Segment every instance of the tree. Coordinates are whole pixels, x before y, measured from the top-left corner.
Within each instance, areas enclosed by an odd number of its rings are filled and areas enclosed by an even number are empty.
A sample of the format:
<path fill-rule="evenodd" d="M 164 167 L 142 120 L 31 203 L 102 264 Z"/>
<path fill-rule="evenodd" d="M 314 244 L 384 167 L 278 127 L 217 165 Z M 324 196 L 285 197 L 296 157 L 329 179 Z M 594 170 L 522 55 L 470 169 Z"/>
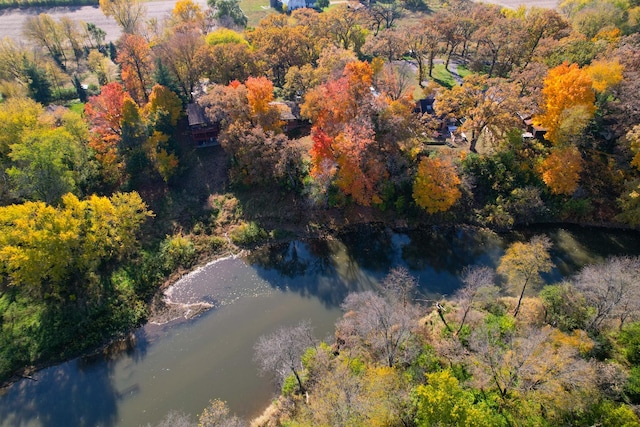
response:
<path fill-rule="evenodd" d="M 121 259 L 132 253 L 137 243 L 136 235 L 143 221 L 152 214 L 137 193 L 117 193 L 109 198 L 94 196 L 82 201 L 72 194 L 63 195 L 60 207 L 56 208 L 41 202 L 30 202 L 0 208 L 0 273 L 9 285 L 23 289 L 24 293 L 39 299 L 50 297 L 60 299 L 75 295 L 79 301 L 85 302 L 89 293 L 99 289 L 90 289 L 83 279 L 86 273 L 95 271 L 107 261 Z"/>
<path fill-rule="evenodd" d="M 426 374 L 426 384 L 417 385 L 413 393 L 413 402 L 416 408 L 416 420 L 419 426 L 492 426 L 499 425 L 499 419 L 484 402 L 476 403 L 472 391 L 463 389 L 458 380 L 449 369 L 443 371 Z"/>
<path fill-rule="evenodd" d="M 583 168 L 583 161 L 579 151 L 576 147 L 570 146 L 565 147 L 557 147 L 552 150 L 550 155 L 540 164 L 539 170 L 545 183 L 550 189 L 553 194 L 560 194 L 569 195 L 573 194 L 578 186 L 578 182 Z"/>
<path fill-rule="evenodd" d="M 204 29 L 206 17 L 205 13 L 201 9 L 199 5 L 192 0 L 178 0 L 175 5 L 171 13 L 170 22 L 174 32 L 179 32 L 189 28 Z"/>
<path fill-rule="evenodd" d="M 345 346 L 356 352 L 363 351 L 368 352 L 371 358 L 388 367 L 393 367 L 410 359 L 415 349 L 412 345 L 412 332 L 417 325 L 419 314 L 417 307 L 412 304 L 403 304 L 403 301 L 392 297 L 388 299 L 372 291 L 350 293 L 341 306 L 345 313 L 336 328 L 337 337 L 345 342 Z"/>
<path fill-rule="evenodd" d="M 155 84 L 152 89 L 149 98 L 149 102 L 145 107 L 145 114 L 150 117 L 156 128 L 160 128 L 160 130 L 169 131 L 173 129 L 177 124 L 178 120 L 182 114 L 182 103 L 177 95 L 167 87 Z"/>
<path fill-rule="evenodd" d="M 204 45 L 204 39 L 201 33 L 192 28 L 175 34 L 166 40 L 158 47 L 163 64 L 167 67 L 182 92 L 181 96 L 187 100 L 193 100 L 194 92 L 196 85 L 200 79 L 201 73 L 200 63 L 197 59 L 198 52 Z"/>
<path fill-rule="evenodd" d="M 627 320 L 636 320 L 638 311 L 640 307 L 640 293 L 637 284 L 640 279 L 640 257 L 613 257 L 601 264 L 586 266 L 572 281 L 573 285 L 585 296 L 588 305 L 594 308 L 595 312 L 586 329 L 593 331 L 600 331 L 605 321 L 615 319 L 619 321 L 619 328 L 622 328 Z"/>
<path fill-rule="evenodd" d="M 418 67 L 417 79 L 421 88 L 425 77 L 425 58 L 427 62 L 426 67 L 428 71 L 428 76 L 431 78 L 434 64 L 434 60 L 440 49 L 440 36 L 434 27 L 432 21 L 433 18 L 428 18 L 421 23 L 413 26 L 406 27 L 405 38 L 405 42 L 410 50 L 411 55 L 415 60 Z"/>
<path fill-rule="evenodd" d="M 640 170 L 640 123 L 628 131 L 626 135 L 626 138 L 630 145 L 630 148 L 634 156 L 630 164 Z"/>
<path fill-rule="evenodd" d="M 505 253 L 500 259 L 500 263 L 497 269 L 498 274 L 506 277 L 508 286 L 521 290 L 516 308 L 514 312 L 514 318 L 519 312 L 521 303 L 525 293 L 527 286 L 535 286 L 542 283 L 541 273 L 551 271 L 553 265 L 549 253 L 552 244 L 546 236 L 535 236 L 528 243 L 516 242 L 509 246 Z"/>
<path fill-rule="evenodd" d="M 301 362 L 301 358 L 309 346 L 314 346 L 316 341 L 312 334 L 312 329 L 309 322 L 304 321 L 293 327 L 283 327 L 270 334 L 261 336 L 254 347 L 255 353 L 254 359 L 259 365 L 261 372 L 273 372 L 280 386 L 288 376 L 293 375 L 295 377 L 300 393 L 304 393 L 306 390 L 301 376 L 303 368 Z"/>
<path fill-rule="evenodd" d="M 89 144 L 96 152 L 96 158 L 102 166 L 104 176 L 115 182 L 121 180 L 123 166 L 122 159 L 118 152 L 118 146 L 122 137 L 122 110 L 126 92 L 120 83 L 111 83 L 102 87 L 100 95 L 90 97 L 88 102 L 85 106 L 85 113 L 91 126 L 93 136 Z"/>
<path fill-rule="evenodd" d="M 152 79 L 154 64 L 150 47 L 148 43 L 142 36 L 124 33 L 118 44 L 118 54 L 116 61 L 121 66 L 121 74 L 124 85 L 129 94 L 138 102 L 142 104 L 148 102 L 149 89 Z"/>
<path fill-rule="evenodd" d="M 80 180 L 80 172 L 85 167 L 83 163 L 82 149 L 67 131 L 62 127 L 53 129 L 36 128 L 22 135 L 20 140 L 11 145 L 10 157 L 14 165 L 6 171 L 14 184 L 16 193 L 22 197 L 31 200 L 41 200 L 48 204 L 57 204 L 64 194 L 77 191 L 77 185 Z"/>
<path fill-rule="evenodd" d="M 469 150 L 476 153 L 476 146 L 481 135 L 487 133 L 495 138 L 504 135 L 508 131 L 518 126 L 519 120 L 515 113 L 519 110 L 519 102 L 518 91 L 514 85 L 501 80 L 490 80 L 480 75 L 470 75 L 465 78 L 463 84 L 438 93 L 434 107 L 437 115 L 444 115 L 455 119 L 466 118 L 460 129 L 464 132 L 469 140 Z"/>
<path fill-rule="evenodd" d="M 482 267 L 474 266 L 464 268 L 461 279 L 463 284 L 461 288 L 456 293 L 456 297 L 462 313 L 462 319 L 455 335 L 459 335 L 463 328 L 468 315 L 482 288 L 489 288 L 494 286 L 495 272 L 491 269 L 487 267 Z"/>
<path fill-rule="evenodd" d="M 556 144 L 567 142 L 567 138 L 577 135 L 562 135 L 561 129 L 564 121 L 571 116 L 571 111 L 579 111 L 581 116 L 588 120 L 592 118 L 595 112 L 595 95 L 592 88 L 592 80 L 588 73 L 576 64 L 564 63 L 554 68 L 550 69 L 544 81 L 542 92 L 544 100 L 543 111 L 541 115 L 534 117 L 534 121 L 548 129 L 545 138 Z M 580 132 L 584 129 L 576 129 L 575 132 Z M 569 123 L 576 119 L 574 115 L 573 120 L 568 120 Z"/>
<path fill-rule="evenodd" d="M 242 28 L 246 27 L 248 20 L 246 15 L 240 7 L 239 0 L 207 0 L 207 3 L 213 12 L 213 16 L 225 27 L 230 27 L 234 26 Z"/>
<path fill-rule="evenodd" d="M 248 424 L 236 416 L 230 415 L 230 411 L 225 402 L 216 399 L 209 402 L 209 404 L 200 415 L 198 419 L 198 427 L 244 427 Z"/>
<path fill-rule="evenodd" d="M 51 100 L 52 95 L 51 84 L 45 72 L 42 68 L 37 67 L 35 63 L 32 63 L 25 60 L 24 69 L 24 74 L 27 80 L 29 96 L 37 102 L 44 104 L 48 104 Z"/>
<path fill-rule="evenodd" d="M 40 117 L 44 112 L 42 105 L 29 98 L 10 98 L 0 104 L 0 159 L 6 158 L 10 151 L 10 146 L 20 140 L 23 134 L 27 131 L 34 128 L 38 122 Z"/>
<path fill-rule="evenodd" d="M 461 181 L 456 172 L 453 164 L 447 159 L 424 157 L 419 164 L 413 187 L 413 196 L 417 205 L 425 209 L 432 214 L 439 212 L 448 210 L 462 196 L 459 187 Z"/>
<path fill-rule="evenodd" d="M 63 35 L 60 26 L 50 15 L 43 13 L 37 16 L 27 18 L 24 25 L 23 31 L 27 39 L 31 40 L 46 49 L 53 59 L 64 68 L 67 60 L 63 44 Z"/>
<path fill-rule="evenodd" d="M 540 425 L 546 420 L 552 424 L 559 423 L 572 413 L 580 413 L 586 406 L 584 395 L 595 391 L 595 374 L 592 365 L 580 356 L 580 352 L 593 347 L 593 343 L 584 332 L 577 331 L 570 336 L 548 326 L 541 329 L 529 328 L 522 331 L 501 329 L 498 323 L 491 323 L 475 330 L 469 340 L 469 346 L 472 352 L 467 361 L 467 366 L 472 372 L 472 384 L 487 394 L 495 392 L 499 401 L 499 407 L 508 424 L 513 424 L 518 420 L 529 420 L 523 425 Z"/>
<path fill-rule="evenodd" d="M 100 8 L 106 17 L 111 17 L 121 26 L 124 33 L 131 34 L 135 34 L 139 26 L 146 14 L 146 9 L 143 2 L 140 0 L 99 0 Z"/>

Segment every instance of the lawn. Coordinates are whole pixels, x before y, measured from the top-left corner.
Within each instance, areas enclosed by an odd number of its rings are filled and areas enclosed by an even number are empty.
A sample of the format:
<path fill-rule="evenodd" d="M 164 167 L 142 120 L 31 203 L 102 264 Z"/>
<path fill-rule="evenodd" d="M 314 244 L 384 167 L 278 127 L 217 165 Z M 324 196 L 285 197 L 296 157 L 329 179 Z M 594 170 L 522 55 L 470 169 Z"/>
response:
<path fill-rule="evenodd" d="M 276 11 L 269 7 L 269 0 L 240 0 L 240 6 L 248 18 L 248 26 L 253 27 L 257 26 L 260 21 L 269 14 Z"/>
<path fill-rule="evenodd" d="M 449 70 L 445 69 L 444 63 L 439 63 L 434 65 L 432 75 L 432 79 L 439 84 L 444 87 L 451 88 L 457 84 L 453 74 Z M 463 78 L 471 73 L 464 65 L 460 64 L 458 66 L 458 70 L 459 76 Z"/>

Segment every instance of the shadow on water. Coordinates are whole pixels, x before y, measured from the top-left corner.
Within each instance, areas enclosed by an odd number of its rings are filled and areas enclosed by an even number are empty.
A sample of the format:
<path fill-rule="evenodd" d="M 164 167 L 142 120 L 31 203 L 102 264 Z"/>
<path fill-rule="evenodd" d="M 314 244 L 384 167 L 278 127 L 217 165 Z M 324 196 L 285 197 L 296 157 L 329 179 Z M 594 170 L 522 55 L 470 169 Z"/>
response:
<path fill-rule="evenodd" d="M 9 387 L 0 398 L 0 425 L 16 427 L 29 426 L 113 426 L 118 424 L 118 403 L 131 395 L 137 393 L 135 386 L 122 390 L 117 390 L 113 384 L 112 371 L 115 364 L 123 357 L 127 357 L 137 362 L 144 358 L 147 350 L 148 344 L 144 330 L 140 328 L 134 336 L 114 342 L 95 354 L 84 356 L 62 364 L 41 370 L 33 374 L 33 379 L 23 379 Z"/>
<path fill-rule="evenodd" d="M 453 294 L 461 286 L 460 276 L 465 266 L 482 266 L 497 267 L 506 247 L 517 241 L 527 241 L 535 235 L 546 234 L 552 242 L 551 256 L 556 268 L 544 277 L 548 283 L 556 282 L 575 273 L 588 264 L 600 262 L 613 255 L 640 255 L 640 233 L 636 232 L 566 226 L 531 227 L 500 235 L 485 229 L 435 227 L 396 234 L 383 226 L 357 227 L 330 240 L 297 241 L 269 246 L 255 251 L 246 260 L 257 269 L 258 274 L 274 288 L 297 292 L 304 296 L 319 298 L 328 307 L 338 307 L 350 292 L 375 288 L 393 267 L 404 266 L 418 279 L 419 290 L 430 298 Z"/>

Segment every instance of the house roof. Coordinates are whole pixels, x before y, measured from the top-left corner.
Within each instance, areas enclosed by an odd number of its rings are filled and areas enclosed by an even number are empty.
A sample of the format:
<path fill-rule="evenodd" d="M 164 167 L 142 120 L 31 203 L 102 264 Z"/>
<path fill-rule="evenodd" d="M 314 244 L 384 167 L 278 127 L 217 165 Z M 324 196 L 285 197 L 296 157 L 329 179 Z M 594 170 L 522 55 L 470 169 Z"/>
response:
<path fill-rule="evenodd" d="M 187 105 L 187 111 L 189 126 L 195 126 L 202 125 L 208 123 L 205 115 L 204 108 L 196 103 L 191 103 Z"/>
<path fill-rule="evenodd" d="M 280 115 L 280 119 L 286 121 L 292 121 L 300 119 L 300 110 L 298 105 L 293 102 L 285 102 L 275 101 L 268 104 L 275 107 L 278 109 Z"/>

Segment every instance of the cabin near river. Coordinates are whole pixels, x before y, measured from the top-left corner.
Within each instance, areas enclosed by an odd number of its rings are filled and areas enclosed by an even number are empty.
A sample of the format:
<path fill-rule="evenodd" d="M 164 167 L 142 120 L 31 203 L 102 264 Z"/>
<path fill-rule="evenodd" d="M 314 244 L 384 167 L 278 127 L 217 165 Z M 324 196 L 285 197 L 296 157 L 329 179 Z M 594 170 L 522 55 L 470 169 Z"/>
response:
<path fill-rule="evenodd" d="M 75 1 L 0 0 L 0 115 L 0 425 L 211 426 L 637 426 L 640 413 L 640 5 L 635 1 L 588 0 L 519 4 L 426 0 L 325 1 L 199 0 L 157 1 L 125 0 Z"/>

